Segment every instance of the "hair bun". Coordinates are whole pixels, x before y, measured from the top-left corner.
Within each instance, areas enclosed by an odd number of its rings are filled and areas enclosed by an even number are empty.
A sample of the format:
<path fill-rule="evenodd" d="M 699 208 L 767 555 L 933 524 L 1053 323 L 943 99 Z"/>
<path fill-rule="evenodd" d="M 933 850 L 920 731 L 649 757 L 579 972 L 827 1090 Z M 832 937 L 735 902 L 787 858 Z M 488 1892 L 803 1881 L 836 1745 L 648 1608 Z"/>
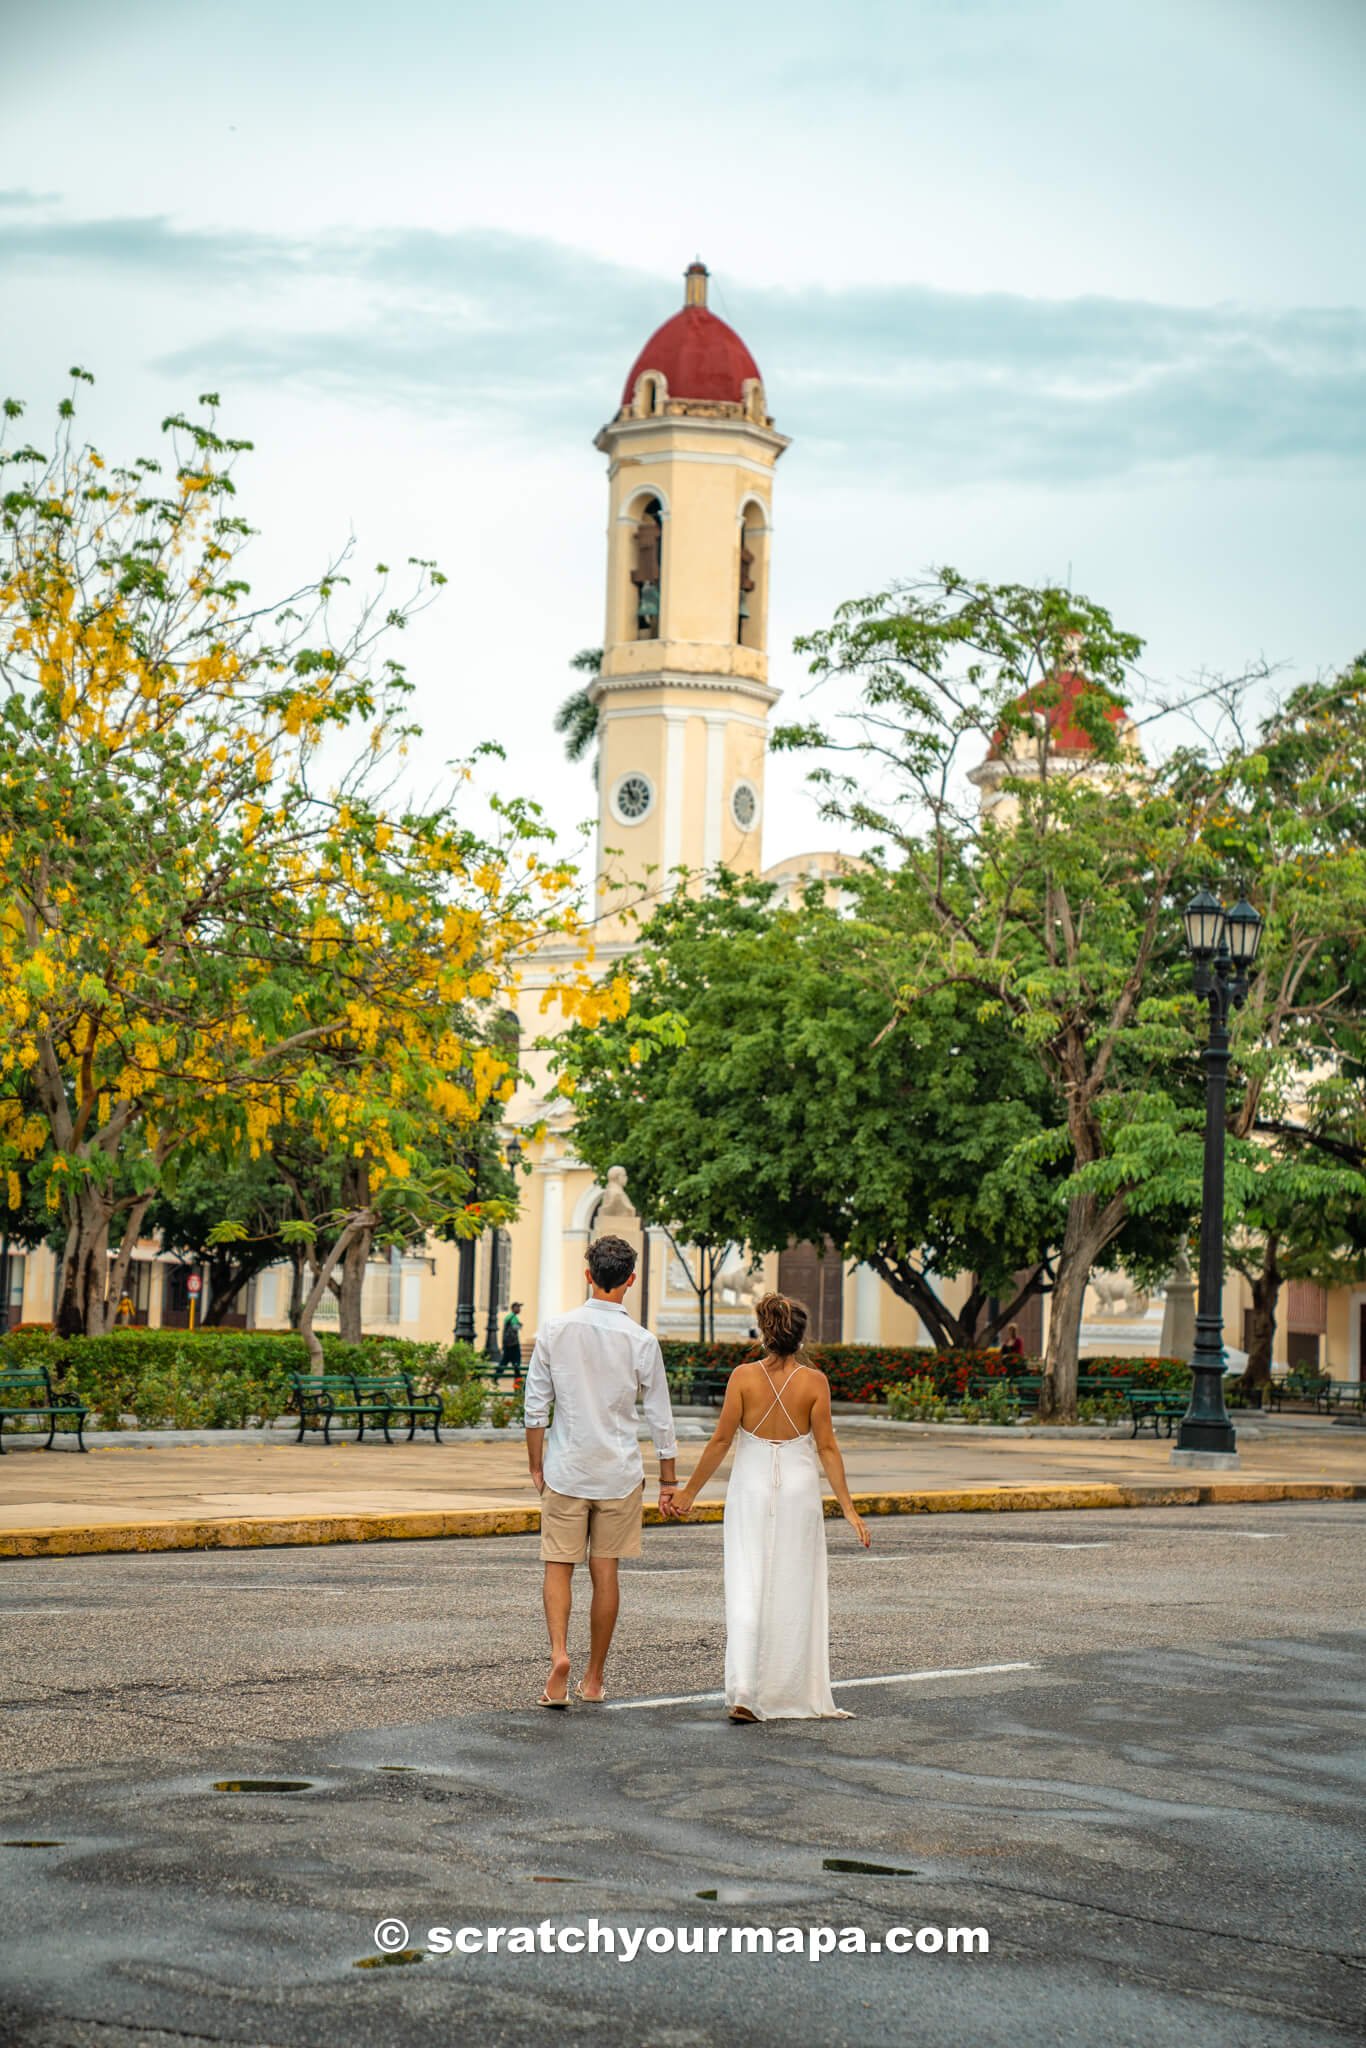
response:
<path fill-rule="evenodd" d="M 758 1301 L 755 1311 L 758 1328 L 768 1350 L 776 1355 L 789 1356 L 796 1353 L 801 1347 L 808 1324 L 808 1311 L 802 1303 L 777 1293 L 769 1293 Z"/>

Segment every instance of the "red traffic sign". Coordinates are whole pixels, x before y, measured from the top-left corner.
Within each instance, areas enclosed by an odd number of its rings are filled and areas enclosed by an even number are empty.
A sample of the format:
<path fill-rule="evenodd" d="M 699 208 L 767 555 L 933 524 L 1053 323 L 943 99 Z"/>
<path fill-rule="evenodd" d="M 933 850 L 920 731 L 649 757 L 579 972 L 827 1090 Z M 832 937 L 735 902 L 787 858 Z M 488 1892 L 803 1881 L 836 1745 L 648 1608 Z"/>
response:
<path fill-rule="evenodd" d="M 196 1297 L 202 1292 L 202 1278 L 198 1272 L 192 1272 L 187 1276 L 186 1287 L 189 1296 Z"/>

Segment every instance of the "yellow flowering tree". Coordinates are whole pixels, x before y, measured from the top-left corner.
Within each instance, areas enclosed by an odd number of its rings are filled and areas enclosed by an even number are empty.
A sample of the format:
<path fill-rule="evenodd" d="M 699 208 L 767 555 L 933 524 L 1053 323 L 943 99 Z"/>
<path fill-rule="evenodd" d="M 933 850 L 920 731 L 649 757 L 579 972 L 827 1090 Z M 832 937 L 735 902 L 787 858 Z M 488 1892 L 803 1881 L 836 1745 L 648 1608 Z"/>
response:
<path fill-rule="evenodd" d="M 76 438 L 69 399 L 53 447 L 0 446 L 0 1171 L 39 1189 L 64 1243 L 56 1320 L 65 1333 L 108 1328 L 148 1206 L 193 1148 L 257 1158 L 283 1133 L 303 1134 L 345 1163 L 342 1200 L 315 1262 L 322 1285 L 359 1242 L 430 1227 L 477 1228 L 450 1160 L 449 1136 L 513 1088 L 512 1060 L 492 1026 L 515 993 L 521 961 L 549 935 L 576 931 L 573 871 L 549 858 L 535 805 L 485 795 L 480 829 L 463 821 L 473 764 L 452 770 L 439 800 L 405 801 L 408 678 L 388 647 L 442 578 L 430 563 L 413 562 L 410 588 L 395 600 L 384 568 L 376 597 L 351 600 L 345 560 L 279 607 L 253 602 L 239 564 L 250 530 L 234 509 L 233 466 L 248 444 L 221 437 L 210 396 L 200 417 L 166 420 L 168 460 L 113 468 Z M 579 963 L 558 991 L 575 1015 L 611 998 Z"/>

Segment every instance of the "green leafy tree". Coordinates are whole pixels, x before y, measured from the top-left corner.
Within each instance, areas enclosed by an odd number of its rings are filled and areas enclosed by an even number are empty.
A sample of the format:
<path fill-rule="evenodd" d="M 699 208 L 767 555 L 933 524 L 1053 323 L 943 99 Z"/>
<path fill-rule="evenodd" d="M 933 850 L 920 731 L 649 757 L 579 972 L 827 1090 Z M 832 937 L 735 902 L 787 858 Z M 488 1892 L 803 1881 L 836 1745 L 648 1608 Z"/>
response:
<path fill-rule="evenodd" d="M 1366 661 L 1359 659 L 1339 675 L 1298 687 L 1263 723 L 1229 807 L 1212 822 L 1211 839 L 1225 866 L 1254 877 L 1269 929 L 1249 999 L 1250 1042 L 1244 1062 L 1246 1080 L 1231 1106 L 1231 1128 L 1238 1139 L 1251 1140 L 1247 1192 L 1229 1232 L 1228 1257 L 1249 1283 L 1253 1301 L 1246 1385 L 1253 1389 L 1269 1382 L 1280 1289 L 1286 1280 L 1306 1280 L 1327 1287 L 1350 1283 L 1366 1272 L 1366 815 Z"/>
<path fill-rule="evenodd" d="M 947 569 L 927 585 L 906 586 L 842 607 L 832 627 L 800 643 L 818 676 L 857 679 L 862 699 L 850 726 L 787 728 L 776 744 L 853 751 L 858 770 L 816 769 L 828 812 L 877 836 L 900 883 L 902 915 L 869 943 L 892 989 L 888 1018 L 898 1027 L 944 987 L 972 991 L 985 1018 L 1029 1050 L 1054 1098 L 1055 1114 L 1020 1157 L 1068 1169 L 1040 1409 L 1043 1416 L 1074 1416 L 1079 1333 L 1087 1278 L 1134 1217 L 1166 1214 L 1188 1185 L 1192 1111 L 1173 1090 L 1172 1074 L 1190 1054 L 1194 1007 L 1182 979 L 1176 907 L 1200 871 L 1203 827 L 1224 799 L 1230 773 L 1180 757 L 1161 768 L 1141 764 L 1125 718 L 1127 675 L 1142 646 L 1101 608 L 1065 590 L 972 582 Z M 980 807 L 966 774 L 987 756 L 1001 761 L 1000 802 Z M 1088 744 L 1055 745 L 1061 727 Z"/>
<path fill-rule="evenodd" d="M 887 990 L 862 974 L 863 940 L 887 920 L 898 884 L 877 871 L 848 879 L 842 903 L 814 888 L 796 908 L 775 908 L 772 886 L 719 873 L 705 894 L 673 896 L 650 920 L 628 965 L 632 1005 L 623 1020 L 567 1034 L 554 1053 L 575 1102 L 575 1147 L 601 1176 L 613 1163 L 627 1166 L 633 1199 L 645 1220 L 702 1249 L 714 1264 L 731 1241 L 761 1253 L 804 1239 L 833 1246 L 833 1256 L 865 1261 L 918 1312 L 939 1347 L 968 1346 L 994 1336 L 1048 1280 L 1050 1238 L 1059 1217 L 1060 1172 L 1019 1171 L 1013 1162 L 1051 1107 L 1049 1092 L 1023 1043 L 976 1016 L 976 1000 L 960 988 L 940 988 L 891 1033 Z M 951 1308 L 940 1276 L 971 1273 L 967 1300 Z"/>
<path fill-rule="evenodd" d="M 295 1214 L 293 1193 L 279 1175 L 273 1151 L 245 1161 L 201 1147 L 174 1160 L 146 1214 L 145 1233 L 159 1239 L 162 1251 L 208 1269 L 207 1306 L 201 1305 L 201 1321 L 207 1328 L 220 1323 L 240 1302 L 253 1277 L 289 1255 L 280 1227 Z M 226 1217 L 242 1218 L 248 1235 L 229 1244 L 220 1243 L 215 1234 Z"/>
<path fill-rule="evenodd" d="M 1196 1057 L 1206 1028 L 1182 949 L 1178 910 L 1201 879 L 1240 875 L 1266 908 L 1266 935 L 1248 1003 L 1235 1022 L 1235 1055 L 1244 1083 L 1232 1132 L 1249 1134 L 1269 1078 L 1311 1043 L 1338 1003 L 1312 987 L 1316 960 L 1361 943 L 1360 858 L 1343 841 L 1340 790 L 1361 791 L 1359 721 L 1355 704 L 1323 754 L 1276 792 L 1274 744 L 1314 725 L 1294 696 L 1256 739 L 1245 741 L 1253 677 L 1211 693 L 1227 736 L 1156 761 L 1141 759 L 1125 711 L 1128 673 L 1142 646 L 1099 607 L 1067 591 L 972 583 L 946 569 L 928 586 L 904 587 L 842 608 L 831 628 L 802 643 L 817 675 L 856 678 L 862 699 L 851 726 L 790 728 L 777 743 L 850 749 L 859 772 L 817 769 L 829 812 L 877 835 L 904 890 L 904 911 L 872 945 L 895 989 L 890 1015 L 903 1020 L 943 986 L 962 986 L 1029 1049 L 1054 1095 L 1057 1117 L 1021 1153 L 1068 1168 L 1067 1209 L 1059 1245 L 1040 1413 L 1073 1416 L 1080 1322 L 1087 1276 L 1131 1227 L 1198 1211 L 1201 1112 Z M 998 801 L 978 805 L 966 777 L 985 758 L 998 762 Z M 1230 1176 L 1230 1215 L 1241 1183 Z"/>

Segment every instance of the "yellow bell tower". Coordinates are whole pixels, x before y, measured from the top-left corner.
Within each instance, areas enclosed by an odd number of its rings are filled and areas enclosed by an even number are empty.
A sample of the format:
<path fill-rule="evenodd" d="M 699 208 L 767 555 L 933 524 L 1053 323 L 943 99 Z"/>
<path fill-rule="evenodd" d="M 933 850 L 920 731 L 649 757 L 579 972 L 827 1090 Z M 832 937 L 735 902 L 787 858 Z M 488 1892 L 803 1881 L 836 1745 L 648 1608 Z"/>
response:
<path fill-rule="evenodd" d="M 773 466 L 789 442 L 772 428 L 759 369 L 739 335 L 707 308 L 707 270 L 695 261 L 687 270 L 685 303 L 646 343 L 629 373 L 617 415 L 595 438 L 609 462 L 607 608 L 602 669 L 591 690 L 599 720 L 598 932 L 601 941 L 625 938 L 622 908 L 669 892 L 672 871 L 725 865 L 742 873 L 759 870 L 767 715 L 778 694 L 768 684 L 767 617 L 771 559 Z"/>

